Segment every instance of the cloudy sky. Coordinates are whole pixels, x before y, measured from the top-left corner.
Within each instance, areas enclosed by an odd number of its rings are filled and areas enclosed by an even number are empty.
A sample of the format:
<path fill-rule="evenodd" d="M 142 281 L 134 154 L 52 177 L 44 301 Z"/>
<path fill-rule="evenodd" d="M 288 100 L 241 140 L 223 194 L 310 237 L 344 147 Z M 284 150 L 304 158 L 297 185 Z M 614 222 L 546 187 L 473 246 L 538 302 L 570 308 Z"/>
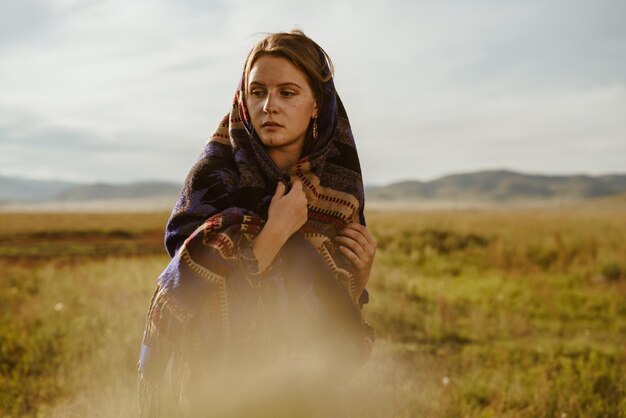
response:
<path fill-rule="evenodd" d="M 429 180 L 450 173 L 499 168 L 546 174 L 598 174 L 626 172 L 626 5 L 625 1 L 501 1 L 443 1 L 387 0 L 383 1 L 203 0 L 0 0 L 0 175 L 92 181 L 126 182 L 143 179 L 157 179 L 181 182 L 221 117 L 227 112 L 248 50 L 265 32 L 286 31 L 299 27 L 326 49 L 335 63 L 337 88 L 348 111 L 359 148 L 366 184 L 382 184 L 405 179 Z"/>

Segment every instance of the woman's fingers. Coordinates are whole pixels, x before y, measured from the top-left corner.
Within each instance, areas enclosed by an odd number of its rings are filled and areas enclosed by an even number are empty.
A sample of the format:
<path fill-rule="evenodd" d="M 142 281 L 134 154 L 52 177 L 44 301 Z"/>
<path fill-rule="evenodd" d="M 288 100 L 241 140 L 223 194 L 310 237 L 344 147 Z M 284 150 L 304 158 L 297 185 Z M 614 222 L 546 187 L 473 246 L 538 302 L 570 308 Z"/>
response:
<path fill-rule="evenodd" d="M 363 260 L 346 246 L 341 245 L 340 244 L 339 249 L 352 263 L 357 269 L 362 269 L 366 266 L 366 262 Z"/>
<path fill-rule="evenodd" d="M 272 200 L 268 209 L 268 223 L 276 230 L 281 231 L 281 236 L 285 235 L 288 237 L 304 225 L 308 218 L 308 211 L 306 195 L 302 189 L 302 182 L 296 180 L 287 194 L 284 182 L 279 182 Z"/>
<path fill-rule="evenodd" d="M 366 228 L 359 224 L 358 225 L 364 229 L 352 227 L 347 227 L 343 229 L 340 233 L 337 238 L 343 237 L 347 237 L 353 241 L 370 255 L 374 252 L 376 248 L 376 244 L 369 233 L 368 233 Z"/>
<path fill-rule="evenodd" d="M 297 203 L 298 204 L 302 206 L 306 206 L 307 202 L 306 195 L 302 187 L 302 182 L 298 181 L 294 181 L 294 182 L 291 189 L 287 195 L 289 197 L 294 199 Z"/>
<path fill-rule="evenodd" d="M 367 242 L 375 247 L 376 247 L 376 243 L 366 227 L 358 223 L 351 223 L 346 226 L 342 232 L 347 230 L 350 231 L 354 231 L 358 233 L 364 237 Z"/>
<path fill-rule="evenodd" d="M 357 286 L 355 292 L 357 298 L 367 285 L 372 267 L 376 251 L 376 243 L 366 227 L 357 223 L 351 223 L 341 230 L 335 239 L 339 244 L 339 250 L 352 264 L 356 269 L 356 274 Z"/>
<path fill-rule="evenodd" d="M 292 187 L 290 191 L 290 193 L 298 193 L 303 191 L 302 184 L 302 182 L 298 180 L 297 180 L 293 182 Z"/>
<path fill-rule="evenodd" d="M 340 243 L 340 249 L 358 269 L 366 269 L 371 265 L 376 249 L 376 245 L 366 228 L 359 224 L 350 224 L 348 227 L 344 228 L 336 238 L 337 242 Z"/>
<path fill-rule="evenodd" d="M 348 248 L 360 258 L 366 258 L 367 256 L 365 249 L 362 245 L 354 239 L 349 237 L 343 236 L 337 236 L 336 240 L 344 246 Z"/>
<path fill-rule="evenodd" d="M 278 182 L 276 190 L 274 195 L 273 198 L 278 199 L 285 195 L 285 187 L 284 183 L 280 182 Z"/>
<path fill-rule="evenodd" d="M 343 228 L 345 229 L 341 230 L 339 236 L 343 236 L 348 237 L 362 246 L 367 242 L 364 236 L 359 232 L 353 229 L 347 228 Z"/>

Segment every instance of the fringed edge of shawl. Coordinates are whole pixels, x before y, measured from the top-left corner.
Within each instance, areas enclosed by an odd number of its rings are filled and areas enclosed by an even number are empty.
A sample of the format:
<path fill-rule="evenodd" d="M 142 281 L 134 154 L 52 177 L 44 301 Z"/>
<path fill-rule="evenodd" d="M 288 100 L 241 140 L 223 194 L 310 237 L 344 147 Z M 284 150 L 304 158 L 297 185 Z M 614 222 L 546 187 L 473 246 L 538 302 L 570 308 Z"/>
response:
<path fill-rule="evenodd" d="M 141 373 L 139 373 L 138 382 L 139 406 L 139 414 L 140 418 L 155 418 L 160 416 L 161 384 L 147 378 Z"/>
<path fill-rule="evenodd" d="M 168 358 L 174 351 L 174 342 L 184 330 L 187 322 L 192 317 L 171 301 L 161 286 L 157 285 L 156 289 L 151 301 L 146 320 L 146 326 L 143 337 L 141 355 L 138 364 L 138 389 L 140 413 L 141 418 L 152 418 L 159 417 L 161 412 L 162 385 Z"/>

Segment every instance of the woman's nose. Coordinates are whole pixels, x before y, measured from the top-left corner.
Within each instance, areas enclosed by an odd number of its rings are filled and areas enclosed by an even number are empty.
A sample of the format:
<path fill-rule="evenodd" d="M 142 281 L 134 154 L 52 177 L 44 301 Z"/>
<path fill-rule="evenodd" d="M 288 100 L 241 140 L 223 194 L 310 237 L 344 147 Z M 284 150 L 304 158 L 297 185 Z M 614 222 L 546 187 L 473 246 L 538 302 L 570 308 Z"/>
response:
<path fill-rule="evenodd" d="M 277 109 L 276 106 L 274 99 L 273 101 L 273 96 L 272 94 L 268 94 L 265 100 L 265 102 L 263 106 L 263 111 L 266 113 L 275 113 Z"/>

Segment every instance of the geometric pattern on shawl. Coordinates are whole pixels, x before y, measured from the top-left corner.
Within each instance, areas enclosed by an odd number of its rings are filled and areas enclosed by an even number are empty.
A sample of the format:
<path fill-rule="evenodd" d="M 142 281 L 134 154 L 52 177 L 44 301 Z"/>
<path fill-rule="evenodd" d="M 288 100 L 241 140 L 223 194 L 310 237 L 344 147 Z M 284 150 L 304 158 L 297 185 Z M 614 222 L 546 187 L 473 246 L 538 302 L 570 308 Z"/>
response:
<path fill-rule="evenodd" d="M 305 312 L 309 323 L 329 324 L 340 340 L 334 346 L 337 351 L 336 364 L 357 366 L 367 359 L 374 338 L 363 319 L 357 301 L 351 296 L 354 289 L 353 275 L 337 261 L 337 247 L 329 237 L 318 231 L 303 231 L 294 235 L 281 250 L 272 268 L 262 275 L 258 273 L 257 263 L 252 250 L 252 241 L 262 226 L 264 221 L 257 216 L 236 208 L 230 208 L 212 217 L 199 227 L 185 242 L 160 276 L 148 315 L 140 363 L 140 390 L 143 416 L 159 416 L 161 391 L 160 386 L 168 359 L 173 354 L 194 360 L 193 366 L 187 367 L 197 373 L 195 381 L 202 381 L 204 372 L 213 369 L 222 362 L 236 363 L 249 355 L 247 348 L 252 346 L 260 355 L 264 340 L 278 334 L 280 330 L 267 332 L 267 323 L 275 323 L 274 319 L 296 317 L 293 312 Z M 299 324 L 289 328 L 316 329 Z M 288 335 L 284 333 L 272 340 L 280 340 Z"/>
<path fill-rule="evenodd" d="M 302 159 L 286 173 L 282 173 L 268 155 L 251 125 L 242 96 L 241 84 L 234 98 L 231 110 L 220 123 L 186 178 L 183 189 L 166 227 L 166 246 L 172 259 L 157 281 L 157 288 L 150 304 L 139 363 L 141 406 L 143 416 L 157 416 L 159 387 L 167 360 L 173 353 L 186 354 L 212 363 L 225 356 L 230 356 L 259 333 L 252 332 L 259 318 L 259 307 L 271 300 L 273 309 L 286 315 L 296 305 L 313 316 L 330 319 L 351 343 L 356 343 L 362 353 L 350 356 L 366 358 L 373 342 L 373 331 L 363 320 L 359 306 L 367 299 L 354 300 L 354 269 L 335 243 L 336 234 L 351 221 L 365 224 L 363 186 L 358 156 L 347 116 L 331 80 L 324 85 L 323 101 L 318 118 L 319 139 L 313 142 L 309 133 Z M 288 186 L 296 179 L 302 181 L 308 204 L 308 219 L 305 225 L 289 239 L 266 272 L 260 276 L 251 243 L 266 221 L 270 201 L 280 180 Z"/>

